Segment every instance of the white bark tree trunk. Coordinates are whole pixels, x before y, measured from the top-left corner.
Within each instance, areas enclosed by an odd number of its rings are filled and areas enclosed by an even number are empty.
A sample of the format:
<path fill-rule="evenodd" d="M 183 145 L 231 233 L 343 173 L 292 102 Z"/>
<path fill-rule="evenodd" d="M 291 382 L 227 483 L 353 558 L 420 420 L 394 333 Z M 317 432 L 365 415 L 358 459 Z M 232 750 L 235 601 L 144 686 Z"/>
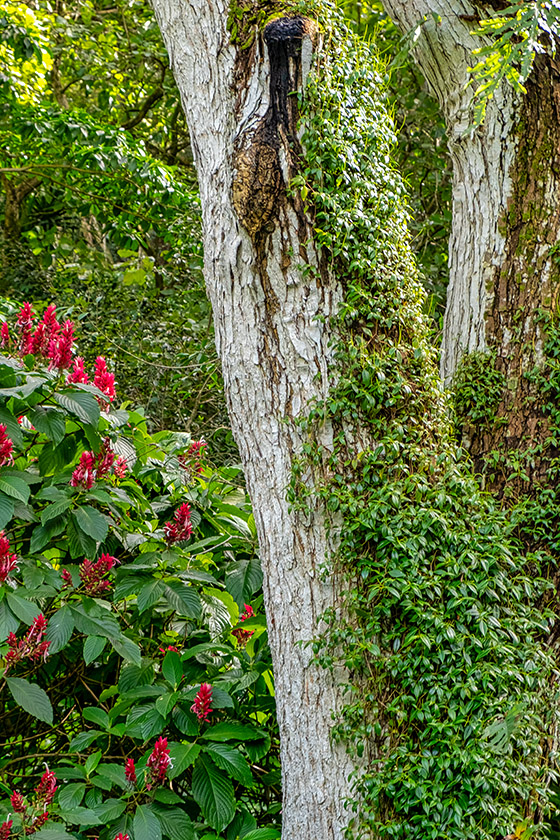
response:
<path fill-rule="evenodd" d="M 530 453 L 524 477 L 512 482 L 509 467 L 488 469 L 491 485 L 501 494 L 516 494 L 525 484 L 543 482 L 551 456 L 548 414 L 532 371 L 542 369 L 548 326 L 555 321 L 560 295 L 560 267 L 556 256 L 560 236 L 560 73 L 557 58 L 538 54 L 523 96 L 504 82 L 489 104 L 484 124 L 474 132 L 467 130 L 473 119 L 473 85 L 467 87 L 469 67 L 477 61 L 472 51 L 484 42 L 472 33 L 479 19 L 491 17 L 494 9 L 504 8 L 495 0 L 477 4 L 462 0 L 383 0 L 387 10 L 404 31 L 416 32 L 414 55 L 432 93 L 438 98 L 446 120 L 453 168 L 453 216 L 449 250 L 450 279 L 442 345 L 441 374 L 449 384 L 463 353 L 488 349 L 497 372 L 503 376 L 503 394 L 494 407 L 494 423 L 463 426 L 464 440 L 470 447 L 477 471 L 485 471 L 485 458 L 494 451 Z"/>
<path fill-rule="evenodd" d="M 485 319 L 491 296 L 494 278 L 504 258 L 506 243 L 499 223 L 512 192 L 510 171 L 515 159 L 516 144 L 513 132 L 518 98 L 509 86 L 502 86 L 489 104 L 484 125 L 473 133 L 467 130 L 473 119 L 473 86 L 466 87 L 469 80 L 468 68 L 476 62 L 472 50 L 481 45 L 481 39 L 471 34 L 479 18 L 485 16 L 485 10 L 464 0 L 383 0 L 387 11 L 405 32 L 418 31 L 413 53 L 432 93 L 438 99 L 447 124 L 449 149 L 453 165 L 452 226 L 449 247 L 449 284 L 442 345 L 441 374 L 448 384 L 463 353 L 486 349 L 487 344 Z"/>
<path fill-rule="evenodd" d="M 271 82 L 269 50 L 258 38 L 250 49 L 235 54 L 226 25 L 228 8 L 224 0 L 152 0 L 185 109 L 198 173 L 202 206 L 206 283 L 214 314 L 217 346 L 221 358 L 230 418 L 252 498 L 264 573 L 264 590 L 275 677 L 283 783 L 283 840 L 340 840 L 350 819 L 344 804 L 352 786 L 347 779 L 355 768 L 344 747 L 331 742 L 332 719 L 342 701 L 341 690 L 325 671 L 312 664 L 307 642 L 316 635 L 321 614 L 334 602 L 333 582 L 321 579 L 321 571 L 334 546 L 325 529 L 325 512 L 318 507 L 309 515 L 291 511 L 285 496 L 291 479 L 293 459 L 302 446 L 296 420 L 314 398 L 324 399 L 328 391 L 329 321 L 341 294 L 336 282 L 319 267 L 310 229 L 299 207 L 285 197 L 290 173 L 290 144 L 294 142 L 292 102 L 281 89 L 288 71 L 291 89 L 302 88 L 302 75 L 310 63 L 314 37 L 312 29 L 303 38 L 301 69 L 296 43 L 276 32 L 280 62 L 285 62 Z M 302 264 L 315 270 L 301 272 Z"/>

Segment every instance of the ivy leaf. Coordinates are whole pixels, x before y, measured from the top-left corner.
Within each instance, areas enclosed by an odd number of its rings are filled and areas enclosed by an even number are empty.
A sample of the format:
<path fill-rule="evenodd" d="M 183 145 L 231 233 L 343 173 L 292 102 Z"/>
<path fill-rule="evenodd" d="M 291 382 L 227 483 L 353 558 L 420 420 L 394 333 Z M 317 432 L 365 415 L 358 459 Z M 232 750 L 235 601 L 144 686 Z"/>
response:
<path fill-rule="evenodd" d="M 84 422 L 88 423 L 96 428 L 98 424 L 100 416 L 100 408 L 94 396 L 84 391 L 72 390 L 69 389 L 53 395 L 55 399 L 61 406 Z"/>
<path fill-rule="evenodd" d="M 83 532 L 93 539 L 98 543 L 103 542 L 107 536 L 108 530 L 108 522 L 107 517 L 94 508 L 88 505 L 84 505 L 74 510 L 72 514 L 79 528 Z"/>
<path fill-rule="evenodd" d="M 206 820 L 217 832 L 221 832 L 231 821 L 235 814 L 235 800 L 233 786 L 231 782 L 210 760 L 206 755 L 200 755 L 193 770 L 192 785 L 192 796 L 199 805 Z"/>
<path fill-rule="evenodd" d="M 31 715 L 49 724 L 53 723 L 53 710 L 48 696 L 45 691 L 35 684 L 31 683 L 24 679 L 13 677 L 9 677 L 5 680 L 16 703 L 27 712 Z"/>
<path fill-rule="evenodd" d="M 133 826 L 134 840 L 161 840 L 162 834 L 161 826 L 158 819 L 147 805 L 139 805 L 136 810 L 133 822 Z"/>
<path fill-rule="evenodd" d="M 242 784 L 246 787 L 253 787 L 254 780 L 248 763 L 244 756 L 234 747 L 221 743 L 213 743 L 208 745 L 204 748 L 218 767 L 223 770 L 231 777 Z"/>
<path fill-rule="evenodd" d="M 49 654 L 56 653 L 63 649 L 71 638 L 74 628 L 74 619 L 69 607 L 64 605 L 49 619 L 46 634 L 46 639 L 50 641 Z"/>

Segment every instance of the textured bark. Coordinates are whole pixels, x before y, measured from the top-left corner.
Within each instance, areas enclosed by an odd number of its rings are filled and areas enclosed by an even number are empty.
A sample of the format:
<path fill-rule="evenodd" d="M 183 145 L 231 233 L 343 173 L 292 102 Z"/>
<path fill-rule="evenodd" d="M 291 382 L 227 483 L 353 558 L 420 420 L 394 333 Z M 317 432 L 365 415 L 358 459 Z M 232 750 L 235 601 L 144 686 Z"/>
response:
<path fill-rule="evenodd" d="M 477 468 L 481 470 L 490 451 L 523 451 L 544 443 L 549 430 L 542 408 L 542 396 L 526 375 L 541 362 L 545 334 L 541 313 L 554 312 L 558 295 L 558 262 L 554 250 L 560 234 L 559 186 L 560 134 L 558 114 L 560 91 L 557 61 L 540 55 L 528 83 L 527 96 L 518 95 L 505 83 L 489 104 L 484 125 L 475 131 L 466 131 L 472 120 L 473 86 L 467 87 L 469 66 L 474 64 L 473 50 L 484 42 L 471 33 L 478 19 L 490 16 L 499 3 L 472 4 L 464 0 L 385 0 L 386 9 L 406 31 L 419 27 L 414 54 L 432 92 L 438 99 L 446 119 L 453 170 L 453 218 L 449 249 L 450 282 L 444 325 L 441 370 L 445 382 L 450 383 L 463 353 L 489 350 L 505 380 L 502 397 L 496 404 L 495 422 L 482 427 L 463 428 Z M 530 479 L 542 477 L 546 468 L 539 454 L 527 464 Z M 494 488 L 501 493 L 509 478 L 507 471 L 493 475 Z M 432 13 L 440 15 L 440 23 L 433 20 Z"/>
<path fill-rule="evenodd" d="M 299 144 L 296 129 L 297 90 L 309 66 L 315 39 L 314 27 L 302 18 L 272 23 L 250 48 L 236 52 L 226 28 L 228 9 L 222 0 L 152 0 L 170 56 L 188 122 L 199 180 L 203 214 L 206 283 L 213 310 L 230 417 L 252 498 L 265 579 L 264 590 L 274 668 L 283 778 L 283 840 L 341 838 L 349 819 L 343 804 L 351 788 L 347 778 L 354 768 L 344 748 L 331 742 L 332 719 L 343 699 L 334 679 L 311 663 L 311 652 L 305 645 L 317 632 L 319 617 L 335 598 L 333 580 L 323 580 L 320 573 L 334 547 L 335 537 L 328 534 L 325 511 L 318 507 L 307 515 L 291 510 L 285 498 L 294 460 L 302 445 L 296 420 L 314 398 L 324 399 L 328 391 L 329 317 L 336 309 L 341 292 L 331 276 L 322 271 L 302 207 L 287 195 L 286 184 L 297 167 Z"/>

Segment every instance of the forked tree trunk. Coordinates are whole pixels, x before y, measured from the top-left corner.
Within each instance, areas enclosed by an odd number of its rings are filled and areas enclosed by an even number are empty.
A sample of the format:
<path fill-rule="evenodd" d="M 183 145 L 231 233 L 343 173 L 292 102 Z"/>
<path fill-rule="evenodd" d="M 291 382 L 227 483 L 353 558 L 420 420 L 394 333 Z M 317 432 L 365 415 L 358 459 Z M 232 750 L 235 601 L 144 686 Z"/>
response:
<path fill-rule="evenodd" d="M 294 457 L 302 446 L 296 421 L 313 398 L 323 399 L 328 392 L 329 316 L 335 311 L 341 295 L 338 285 L 320 264 L 300 200 L 288 198 L 286 186 L 294 172 L 293 156 L 298 151 L 296 90 L 301 90 L 317 37 L 313 25 L 299 18 L 273 22 L 249 49 L 235 51 L 226 24 L 229 9 L 223 0 L 152 0 L 188 119 L 200 187 L 203 218 L 206 284 L 212 306 L 231 423 L 240 452 L 254 508 L 265 581 L 264 590 L 274 668 L 283 782 L 283 840 L 341 840 L 349 819 L 344 803 L 351 787 L 348 778 L 354 768 L 343 745 L 334 745 L 329 734 L 342 699 L 335 680 L 311 663 L 311 650 L 304 645 L 317 633 L 319 618 L 334 599 L 333 581 L 321 579 L 322 567 L 335 546 L 327 535 L 325 511 L 318 506 L 309 516 L 290 510 L 287 499 Z"/>
<path fill-rule="evenodd" d="M 483 469 L 490 452 L 528 452 L 544 445 L 549 435 L 549 424 L 543 406 L 544 395 L 531 374 L 541 366 L 550 318 L 556 316 L 560 283 L 560 263 L 557 256 L 560 233 L 560 63 L 547 56 L 538 56 L 523 97 L 504 83 L 489 104 L 484 124 L 474 132 L 468 129 L 473 119 L 473 85 L 468 86 L 468 70 L 476 61 L 472 51 L 484 42 L 473 33 L 479 19 L 491 16 L 500 3 L 471 3 L 466 0 L 384 0 L 385 8 L 405 32 L 420 28 L 413 53 L 430 89 L 438 99 L 446 119 L 453 170 L 453 217 L 449 251 L 450 282 L 444 325 L 441 370 L 446 383 L 451 381 L 463 354 L 475 351 L 491 351 L 486 364 L 494 366 L 503 379 L 499 395 L 494 389 L 488 422 L 463 427 L 477 469 Z M 491 484 L 501 494 L 509 480 L 515 493 L 531 491 L 530 482 L 546 482 L 547 463 L 556 455 L 547 444 L 545 453 L 534 452 L 523 467 L 529 481 L 521 478 L 512 483 L 509 468 L 493 470 Z"/>

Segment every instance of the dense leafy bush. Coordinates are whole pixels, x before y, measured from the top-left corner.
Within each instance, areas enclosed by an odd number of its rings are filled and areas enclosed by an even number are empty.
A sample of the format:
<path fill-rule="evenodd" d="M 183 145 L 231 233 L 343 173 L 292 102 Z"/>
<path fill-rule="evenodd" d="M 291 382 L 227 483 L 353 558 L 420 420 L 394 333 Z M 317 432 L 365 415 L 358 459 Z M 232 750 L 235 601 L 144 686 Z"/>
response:
<path fill-rule="evenodd" d="M 64 840 L 77 837 L 189 840 L 196 837 L 276 838 L 278 769 L 271 667 L 262 603 L 254 521 L 236 469 L 210 470 L 205 459 L 205 443 L 166 430 L 150 436 L 143 412 L 118 408 L 114 379 L 101 356 L 89 376 L 81 358 L 74 355 L 73 323 L 58 323 L 54 307 L 48 307 L 39 321 L 27 303 L 13 325 L 2 325 L 0 368 L 0 633 L 2 712 L 0 835 L 3 839 L 33 834 L 40 840 Z"/>

